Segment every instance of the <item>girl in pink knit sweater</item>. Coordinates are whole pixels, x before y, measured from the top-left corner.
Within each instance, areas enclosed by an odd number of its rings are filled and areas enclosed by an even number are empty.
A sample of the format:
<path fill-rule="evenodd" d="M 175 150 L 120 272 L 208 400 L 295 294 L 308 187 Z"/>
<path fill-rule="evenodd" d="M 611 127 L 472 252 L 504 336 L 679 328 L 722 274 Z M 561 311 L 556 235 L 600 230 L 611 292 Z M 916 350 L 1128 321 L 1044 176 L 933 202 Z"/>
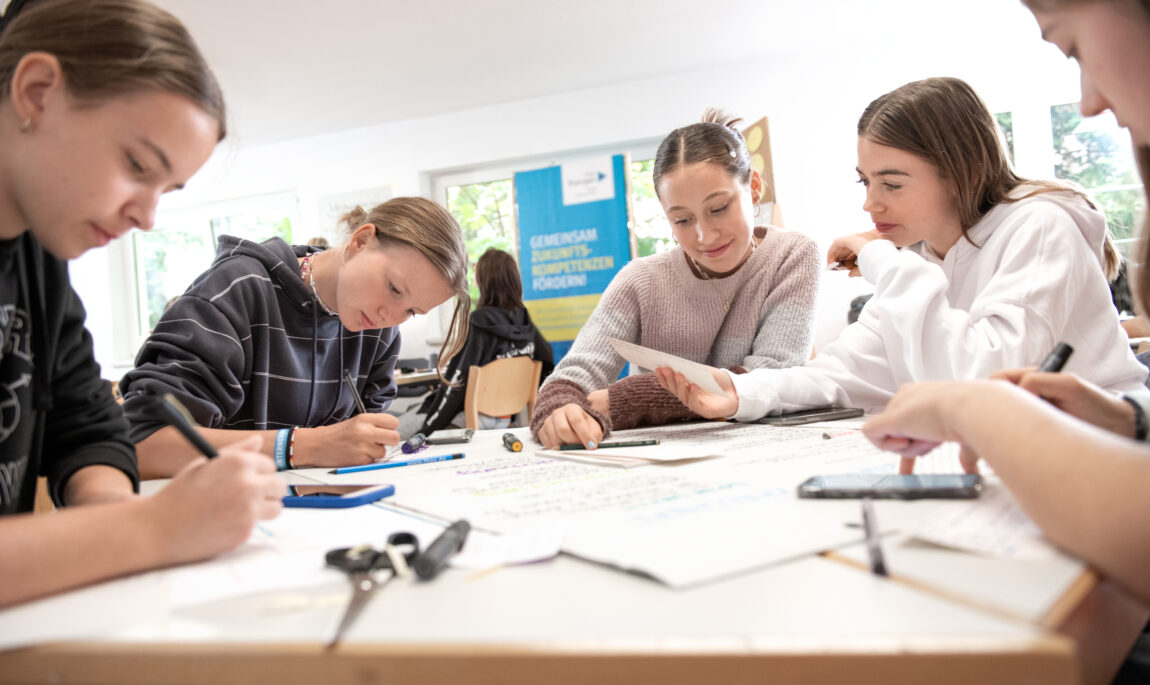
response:
<path fill-rule="evenodd" d="M 630 262 L 613 280 L 567 354 L 540 391 L 532 421 L 533 433 L 547 447 L 577 442 L 593 449 L 609 430 L 698 418 L 662 387 L 652 373 L 640 373 L 615 382 L 625 362 L 606 340 L 620 338 L 702 363 L 738 371 L 759 368 L 783 368 L 804 363 L 811 348 L 812 315 L 820 267 L 815 243 L 800 233 L 754 224 L 764 181 L 752 167 L 746 146 L 732 119 L 720 112 L 708 111 L 703 122 L 677 129 L 662 141 L 655 160 L 653 181 L 678 246 L 667 252 Z"/>

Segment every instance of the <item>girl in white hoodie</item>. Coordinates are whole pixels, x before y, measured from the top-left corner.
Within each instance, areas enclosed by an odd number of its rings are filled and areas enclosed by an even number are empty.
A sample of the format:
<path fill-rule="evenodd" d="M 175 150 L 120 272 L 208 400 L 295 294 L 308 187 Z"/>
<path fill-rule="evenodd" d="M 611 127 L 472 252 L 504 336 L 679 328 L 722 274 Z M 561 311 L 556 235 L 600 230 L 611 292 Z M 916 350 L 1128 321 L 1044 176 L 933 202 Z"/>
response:
<path fill-rule="evenodd" d="M 1082 193 L 1067 186 L 1022 179 L 1011 170 L 989 110 L 967 83 L 954 78 L 934 78 L 907 84 L 873 101 L 860 118 L 858 129 L 858 179 L 867 189 L 863 209 L 871 215 L 876 230 L 837 239 L 828 252 L 828 261 L 867 279 L 876 289 L 857 321 L 804 367 L 755 370 L 744 375 L 714 374 L 727 396 L 704 392 L 667 368 L 658 371 L 661 383 L 700 416 L 753 420 L 769 414 L 835 404 L 881 410 L 903 382 L 985 378 L 998 369 L 1036 364 L 1061 340 L 1076 349 L 1066 368 L 1111 391 L 1130 392 L 1140 389 L 1148 372 L 1132 355 L 1111 301 L 1106 277 L 1116 271 L 1118 262 L 1102 215 Z"/>

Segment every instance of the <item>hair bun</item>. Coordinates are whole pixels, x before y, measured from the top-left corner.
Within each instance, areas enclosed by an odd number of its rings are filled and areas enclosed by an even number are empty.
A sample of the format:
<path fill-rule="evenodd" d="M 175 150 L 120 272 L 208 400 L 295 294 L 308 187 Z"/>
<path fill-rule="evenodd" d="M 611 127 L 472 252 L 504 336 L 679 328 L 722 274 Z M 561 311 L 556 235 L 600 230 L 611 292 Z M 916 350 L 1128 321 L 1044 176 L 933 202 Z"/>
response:
<path fill-rule="evenodd" d="M 340 224 L 346 226 L 349 232 L 354 232 L 360 226 L 368 222 L 368 214 L 361 206 L 357 205 L 355 207 L 343 215 L 340 220 Z"/>
<path fill-rule="evenodd" d="M 736 116 L 720 108 L 710 107 L 705 110 L 700 121 L 704 123 L 714 123 L 729 128 L 742 135 L 737 126 L 744 120 L 740 117 Z"/>

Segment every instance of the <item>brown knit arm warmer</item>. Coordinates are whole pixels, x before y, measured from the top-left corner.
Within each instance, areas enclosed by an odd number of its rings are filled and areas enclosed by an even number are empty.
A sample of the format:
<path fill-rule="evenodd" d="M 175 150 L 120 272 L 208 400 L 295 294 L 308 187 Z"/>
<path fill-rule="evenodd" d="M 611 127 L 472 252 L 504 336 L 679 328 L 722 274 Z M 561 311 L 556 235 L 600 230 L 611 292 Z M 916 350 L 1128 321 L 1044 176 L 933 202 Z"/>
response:
<path fill-rule="evenodd" d="M 554 411 L 567 404 L 572 403 L 577 404 L 601 425 L 604 436 L 608 435 L 612 429 L 612 422 L 611 418 L 591 408 L 586 392 L 578 385 L 570 381 L 556 378 L 549 381 L 540 389 L 536 402 L 531 422 L 532 435 L 538 440 L 538 432 L 546 420 Z"/>
<path fill-rule="evenodd" d="M 608 386 L 608 398 L 612 425 L 619 430 L 649 425 L 660 425 L 675 421 L 699 418 L 674 395 L 660 386 L 656 375 L 651 373 L 629 376 Z"/>
<path fill-rule="evenodd" d="M 608 395 L 612 426 L 620 430 L 650 425 L 661 425 L 676 421 L 703 419 L 694 413 L 675 396 L 660 386 L 656 375 L 651 372 L 627 377 L 609 386 Z M 747 373 L 746 369 L 736 365 L 729 370 L 738 374 Z"/>

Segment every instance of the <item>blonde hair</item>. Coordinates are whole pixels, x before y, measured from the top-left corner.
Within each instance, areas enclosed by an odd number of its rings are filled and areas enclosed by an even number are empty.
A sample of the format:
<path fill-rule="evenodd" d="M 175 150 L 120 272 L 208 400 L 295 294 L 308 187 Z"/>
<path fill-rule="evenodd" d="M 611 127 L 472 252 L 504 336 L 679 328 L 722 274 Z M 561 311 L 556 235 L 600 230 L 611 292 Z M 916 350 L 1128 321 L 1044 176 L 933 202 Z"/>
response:
<path fill-rule="evenodd" d="M 22 9 L 15 17 L 7 16 L 0 37 L 0 102 L 8 97 L 14 72 L 22 57 L 32 52 L 47 52 L 60 62 L 69 94 L 83 103 L 96 103 L 109 98 L 144 91 L 161 91 L 183 96 L 217 120 L 218 141 L 226 136 L 226 114 L 223 96 L 215 77 L 186 28 L 175 16 L 145 0 L 41 0 Z"/>
<path fill-rule="evenodd" d="M 858 122 L 858 135 L 878 144 L 909 152 L 925 160 L 935 167 L 940 177 L 952 183 L 963 236 L 972 244 L 968 232 L 988 211 L 1000 203 L 1013 202 L 1045 192 L 1071 192 L 1081 197 L 1094 209 L 1094 204 L 1081 189 L 1072 184 L 1030 180 L 1019 176 L 1012 169 L 1000 136 L 998 126 L 986 105 L 968 84 L 958 78 L 930 78 L 906 84 L 872 101 L 864 111 Z M 1114 280 L 1122 261 L 1107 229 L 1103 241 L 1103 270 L 1107 280 Z M 1022 197 L 1009 197 L 1010 192 L 1022 184 L 1039 186 Z"/>
<path fill-rule="evenodd" d="M 437 372 L 446 384 L 445 369 L 450 360 L 460 352 L 467 338 L 470 303 L 467 280 L 467 256 L 459 225 L 448 211 L 433 201 L 418 197 L 397 197 L 378 205 L 368 212 L 358 206 L 343 216 L 340 221 L 351 232 L 368 223 L 375 227 L 375 235 L 381 246 L 406 246 L 421 253 L 452 287 L 456 301 L 449 330 L 438 357 Z"/>

